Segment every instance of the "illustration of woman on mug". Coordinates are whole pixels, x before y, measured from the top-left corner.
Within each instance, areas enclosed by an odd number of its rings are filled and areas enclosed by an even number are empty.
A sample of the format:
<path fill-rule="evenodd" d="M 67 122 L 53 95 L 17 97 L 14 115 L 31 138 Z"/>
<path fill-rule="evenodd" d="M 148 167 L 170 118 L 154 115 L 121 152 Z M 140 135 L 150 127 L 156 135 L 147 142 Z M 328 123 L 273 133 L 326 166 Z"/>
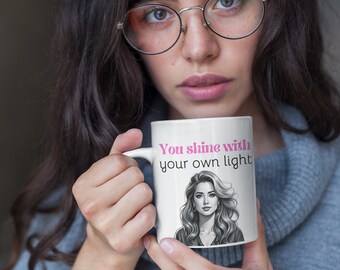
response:
<path fill-rule="evenodd" d="M 230 183 L 226 186 L 216 174 L 210 171 L 201 171 L 193 176 L 186 189 L 186 202 L 182 207 L 181 212 L 182 228 L 178 229 L 175 235 L 176 239 L 189 246 L 207 246 L 239 242 L 244 240 L 243 234 L 237 224 L 239 213 L 236 207 L 238 202 L 235 198 L 236 194 Z"/>

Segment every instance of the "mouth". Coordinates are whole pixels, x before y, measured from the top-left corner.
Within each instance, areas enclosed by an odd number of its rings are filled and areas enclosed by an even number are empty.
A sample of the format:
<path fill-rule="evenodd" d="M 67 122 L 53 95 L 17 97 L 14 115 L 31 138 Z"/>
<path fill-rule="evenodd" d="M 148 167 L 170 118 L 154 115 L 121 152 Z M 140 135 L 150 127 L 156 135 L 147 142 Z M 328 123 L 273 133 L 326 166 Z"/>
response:
<path fill-rule="evenodd" d="M 219 75 L 213 74 L 206 74 L 204 75 L 195 75 L 191 76 L 185 80 L 180 84 L 178 86 L 181 90 L 185 96 L 192 100 L 197 101 L 206 101 L 218 99 L 220 97 L 227 91 L 232 81 L 233 80 Z"/>
<path fill-rule="evenodd" d="M 206 212 L 207 212 L 212 208 L 210 207 L 203 207 L 202 209 Z"/>

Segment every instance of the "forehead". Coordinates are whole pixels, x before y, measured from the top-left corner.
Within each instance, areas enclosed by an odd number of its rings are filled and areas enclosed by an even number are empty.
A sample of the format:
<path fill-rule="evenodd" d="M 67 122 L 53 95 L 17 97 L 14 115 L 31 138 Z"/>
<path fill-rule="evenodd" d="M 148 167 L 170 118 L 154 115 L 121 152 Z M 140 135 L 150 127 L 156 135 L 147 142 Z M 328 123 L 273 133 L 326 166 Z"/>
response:
<path fill-rule="evenodd" d="M 177 2 L 184 2 L 186 1 L 176 0 L 157 0 L 153 1 L 149 0 L 133 0 L 129 2 L 132 3 L 148 3 L 152 2 L 150 3 L 164 2 L 168 2 L 172 3 Z"/>
<path fill-rule="evenodd" d="M 214 188 L 212 183 L 210 182 L 201 182 L 203 183 L 199 183 L 196 188 L 196 192 L 195 190 L 196 194 L 198 192 L 207 192 L 214 191 Z"/>
<path fill-rule="evenodd" d="M 132 5 L 147 3 L 152 3 L 173 4 L 175 3 L 188 4 L 190 5 L 191 4 L 195 5 L 204 3 L 208 1 L 209 0 L 195 0 L 191 1 L 185 0 L 157 0 L 153 1 L 149 0 L 131 0 L 130 3 Z"/>

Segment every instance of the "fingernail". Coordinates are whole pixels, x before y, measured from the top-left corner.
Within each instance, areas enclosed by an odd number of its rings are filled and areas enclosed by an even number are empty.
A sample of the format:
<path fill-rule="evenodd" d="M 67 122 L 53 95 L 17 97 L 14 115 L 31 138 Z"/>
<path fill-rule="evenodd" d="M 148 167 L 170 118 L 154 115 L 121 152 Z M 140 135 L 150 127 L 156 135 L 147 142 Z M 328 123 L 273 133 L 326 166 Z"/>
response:
<path fill-rule="evenodd" d="M 126 134 L 130 134 L 131 133 L 132 134 L 138 132 L 139 132 L 139 130 L 135 128 L 133 128 L 129 129 L 127 132 L 126 130 Z"/>
<path fill-rule="evenodd" d="M 162 241 L 161 241 L 160 245 L 162 249 L 165 253 L 170 254 L 172 253 L 174 249 L 173 245 L 171 245 L 168 241 L 164 240 Z"/>
<path fill-rule="evenodd" d="M 146 249 L 148 249 L 150 245 L 151 241 L 149 237 L 145 237 L 143 240 L 143 244 Z"/>
<path fill-rule="evenodd" d="M 125 133 L 129 134 L 127 133 L 132 133 L 136 130 L 132 128 L 132 129 L 127 130 Z"/>
<path fill-rule="evenodd" d="M 259 213 L 260 211 L 260 201 L 257 197 L 257 206 Z"/>

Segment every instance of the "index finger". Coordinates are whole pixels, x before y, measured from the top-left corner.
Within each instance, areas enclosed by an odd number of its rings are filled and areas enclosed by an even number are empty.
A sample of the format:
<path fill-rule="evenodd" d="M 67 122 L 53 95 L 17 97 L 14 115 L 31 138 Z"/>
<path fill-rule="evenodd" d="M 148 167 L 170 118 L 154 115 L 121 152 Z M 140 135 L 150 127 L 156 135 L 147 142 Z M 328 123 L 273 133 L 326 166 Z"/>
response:
<path fill-rule="evenodd" d="M 117 136 L 114 142 L 110 151 L 110 155 L 113 154 L 120 154 L 126 151 L 131 150 L 137 148 L 141 146 L 143 136 L 142 132 L 138 129 L 131 129 L 126 132 Z"/>

